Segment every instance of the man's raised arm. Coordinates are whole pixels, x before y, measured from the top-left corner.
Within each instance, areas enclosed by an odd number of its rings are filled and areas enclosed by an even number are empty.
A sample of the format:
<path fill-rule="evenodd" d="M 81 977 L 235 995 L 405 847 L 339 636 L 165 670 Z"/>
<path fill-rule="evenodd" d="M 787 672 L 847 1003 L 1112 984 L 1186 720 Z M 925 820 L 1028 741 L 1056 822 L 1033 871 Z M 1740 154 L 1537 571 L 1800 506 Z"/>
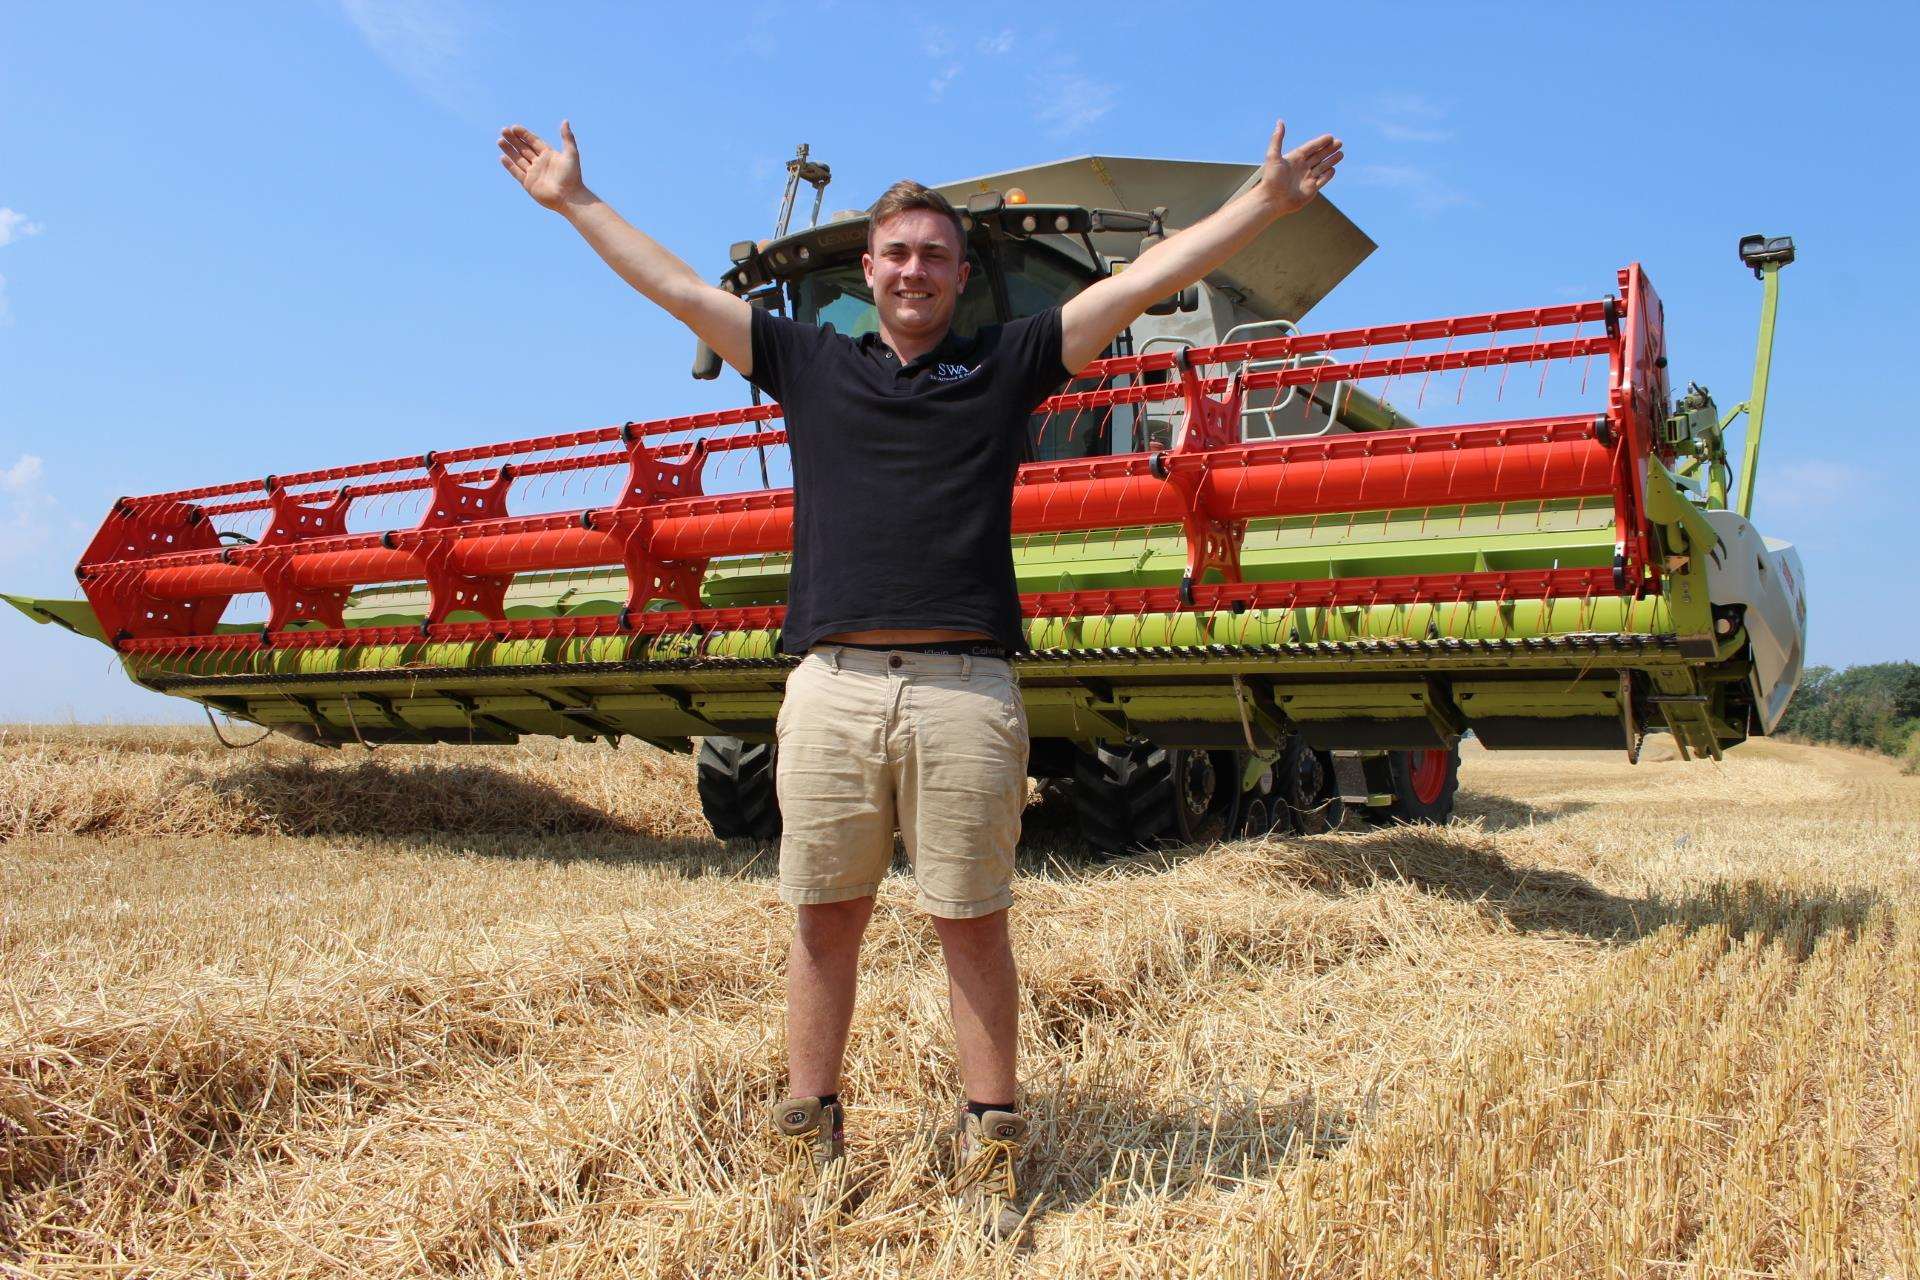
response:
<path fill-rule="evenodd" d="M 630 285 L 678 319 L 743 376 L 751 373 L 751 307 L 742 299 L 702 280 L 689 265 L 632 225 L 588 189 L 582 181 L 578 147 L 568 121 L 561 122 L 561 148 L 553 148 L 529 130 L 516 124 L 503 130 L 498 142 L 503 166 L 537 203 L 566 217 L 607 264 Z"/>
<path fill-rule="evenodd" d="M 1068 301 L 1063 308 L 1062 363 L 1075 373 L 1100 354 L 1146 307 L 1193 284 L 1226 262 L 1278 217 L 1294 212 L 1311 201 L 1333 176 L 1334 167 L 1343 156 L 1342 142 L 1326 134 L 1289 152 L 1282 152 L 1286 125 L 1281 120 L 1273 133 L 1258 182 L 1253 187 L 1197 223 L 1159 242 L 1118 274 L 1102 279 Z"/>

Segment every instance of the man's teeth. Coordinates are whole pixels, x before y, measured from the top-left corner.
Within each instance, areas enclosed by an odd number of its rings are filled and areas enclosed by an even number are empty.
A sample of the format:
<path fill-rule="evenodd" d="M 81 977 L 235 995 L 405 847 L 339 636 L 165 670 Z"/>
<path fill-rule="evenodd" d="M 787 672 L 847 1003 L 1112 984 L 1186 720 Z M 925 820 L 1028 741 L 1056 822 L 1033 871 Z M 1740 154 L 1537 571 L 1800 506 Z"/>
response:
<path fill-rule="evenodd" d="M 897 291 L 897 296 L 909 300 L 920 300 L 930 298 L 932 294 L 921 292 Z"/>

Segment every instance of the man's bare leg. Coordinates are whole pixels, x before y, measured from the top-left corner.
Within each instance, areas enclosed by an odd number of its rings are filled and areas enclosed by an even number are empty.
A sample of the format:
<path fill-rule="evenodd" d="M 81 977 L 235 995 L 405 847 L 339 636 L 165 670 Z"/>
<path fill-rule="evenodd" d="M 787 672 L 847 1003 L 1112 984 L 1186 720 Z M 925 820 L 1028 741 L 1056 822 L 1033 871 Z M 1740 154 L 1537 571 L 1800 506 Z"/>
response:
<path fill-rule="evenodd" d="M 873 896 L 841 902 L 798 906 L 788 965 L 787 998 L 788 1051 L 791 1095 L 800 1098 L 837 1094 L 855 1001 L 857 962 L 862 936 L 874 906 Z"/>
<path fill-rule="evenodd" d="M 1018 996 L 1018 976 L 1008 932 L 1008 911 L 1004 909 L 987 916 L 970 919 L 933 918 L 948 968 L 950 1002 L 961 1074 L 968 1098 L 975 1102 L 1012 1104 L 1015 1100 Z"/>

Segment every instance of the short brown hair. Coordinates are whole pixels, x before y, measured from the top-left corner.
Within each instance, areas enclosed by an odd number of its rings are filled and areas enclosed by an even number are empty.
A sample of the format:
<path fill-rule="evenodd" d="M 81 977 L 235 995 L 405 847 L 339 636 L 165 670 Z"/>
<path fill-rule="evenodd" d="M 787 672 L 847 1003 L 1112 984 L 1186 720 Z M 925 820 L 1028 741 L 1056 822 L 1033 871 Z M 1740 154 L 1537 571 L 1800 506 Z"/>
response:
<path fill-rule="evenodd" d="M 929 210 L 946 218 L 954 228 L 960 253 L 964 257 L 967 240 L 966 230 L 960 215 L 945 196 L 911 179 L 903 179 L 891 185 L 869 209 L 868 247 L 872 248 L 874 230 L 884 221 L 902 213 L 913 210 Z"/>

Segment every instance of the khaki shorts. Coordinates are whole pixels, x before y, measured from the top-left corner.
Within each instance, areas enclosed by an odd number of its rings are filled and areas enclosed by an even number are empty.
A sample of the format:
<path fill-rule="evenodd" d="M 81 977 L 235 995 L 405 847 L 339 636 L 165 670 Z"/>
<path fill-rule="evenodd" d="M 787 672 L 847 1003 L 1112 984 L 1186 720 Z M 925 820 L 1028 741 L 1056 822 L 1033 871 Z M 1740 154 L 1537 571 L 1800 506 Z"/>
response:
<path fill-rule="evenodd" d="M 920 906 L 937 917 L 972 918 L 1007 909 L 1025 794 L 1029 734 L 1024 708 L 1009 664 L 1002 659 L 865 650 L 823 644 L 814 648 L 790 675 L 778 717 L 777 790 L 783 825 L 779 897 L 794 905 L 836 902 L 873 895 L 892 861 L 894 831 L 900 829 L 915 878 Z"/>

